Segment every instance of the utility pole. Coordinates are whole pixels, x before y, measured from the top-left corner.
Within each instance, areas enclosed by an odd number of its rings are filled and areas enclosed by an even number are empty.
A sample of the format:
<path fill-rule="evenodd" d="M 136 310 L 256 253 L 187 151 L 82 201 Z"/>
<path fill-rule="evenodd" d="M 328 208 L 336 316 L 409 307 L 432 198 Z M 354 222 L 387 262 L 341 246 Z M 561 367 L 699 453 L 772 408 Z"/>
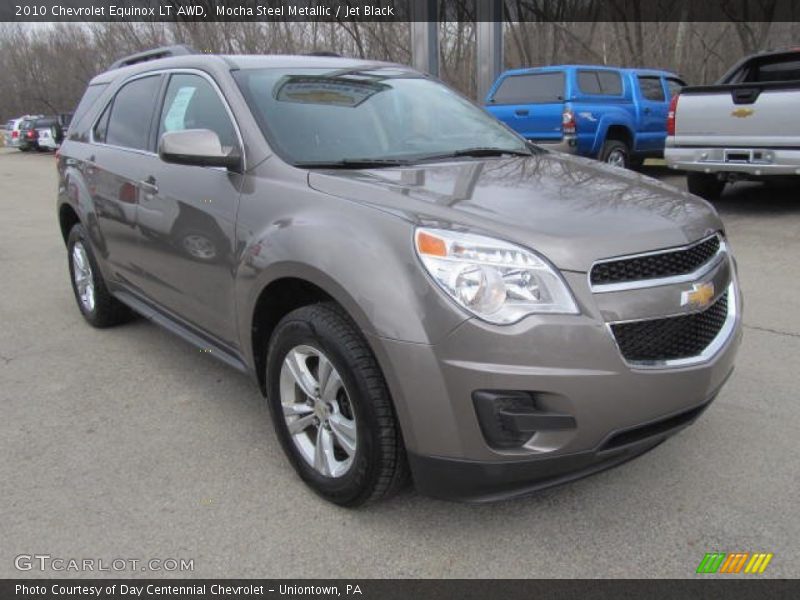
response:
<path fill-rule="evenodd" d="M 437 0 L 411 0 L 411 24 L 412 66 L 416 69 L 438 77 L 439 73 L 439 55 L 438 4 Z"/>
<path fill-rule="evenodd" d="M 477 101 L 482 102 L 494 82 L 502 71 L 504 66 L 503 57 L 503 0 L 476 0 L 477 30 L 477 50 L 476 61 Z"/>

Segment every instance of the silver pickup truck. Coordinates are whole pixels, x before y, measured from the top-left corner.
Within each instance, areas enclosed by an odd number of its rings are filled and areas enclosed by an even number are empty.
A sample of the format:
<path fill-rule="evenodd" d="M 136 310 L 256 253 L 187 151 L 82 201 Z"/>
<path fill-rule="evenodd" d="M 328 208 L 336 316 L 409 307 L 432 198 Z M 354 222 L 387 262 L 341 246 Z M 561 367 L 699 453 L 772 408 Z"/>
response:
<path fill-rule="evenodd" d="M 708 198 L 719 197 L 726 183 L 742 179 L 761 179 L 800 175 L 800 120 L 796 117 L 800 103 L 800 50 L 761 53 L 748 57 L 736 64 L 715 85 L 684 88 L 672 101 L 668 116 L 665 158 L 670 168 L 687 170 L 689 192 Z"/>

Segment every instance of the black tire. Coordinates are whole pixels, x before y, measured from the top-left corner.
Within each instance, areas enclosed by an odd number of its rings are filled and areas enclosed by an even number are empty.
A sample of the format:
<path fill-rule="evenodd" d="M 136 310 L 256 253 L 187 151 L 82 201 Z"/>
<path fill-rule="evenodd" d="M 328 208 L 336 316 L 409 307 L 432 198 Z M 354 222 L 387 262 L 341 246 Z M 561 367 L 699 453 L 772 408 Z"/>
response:
<path fill-rule="evenodd" d="M 320 303 L 297 309 L 284 317 L 277 326 L 270 341 L 266 361 L 268 401 L 275 429 L 284 450 L 299 476 L 318 494 L 327 500 L 342 506 L 353 507 L 393 495 L 408 482 L 407 460 L 401 433 L 394 412 L 391 397 L 377 362 L 363 335 L 342 308 L 333 303 Z M 339 374 L 348 393 L 349 402 L 356 419 L 357 443 L 354 457 L 347 471 L 339 477 L 324 476 L 305 460 L 293 441 L 283 414 L 280 391 L 280 374 L 285 358 L 292 349 L 300 345 L 308 345 L 322 351 Z"/>
<path fill-rule="evenodd" d="M 91 243 L 82 224 L 76 223 L 70 231 L 67 244 L 69 273 L 73 291 L 79 310 L 89 324 L 97 328 L 105 328 L 120 324 L 130 320 L 135 316 L 132 310 L 120 302 L 110 294 L 100 273 Z M 74 251 L 75 245 L 80 242 L 91 267 L 91 278 L 94 288 L 94 306 L 90 310 L 81 300 L 75 277 Z"/>
<path fill-rule="evenodd" d="M 700 173 L 692 172 L 687 175 L 687 183 L 688 191 L 693 194 L 709 200 L 719 199 L 726 184 L 726 182 L 718 178 L 713 174 Z"/>
<path fill-rule="evenodd" d="M 625 142 L 618 140 L 605 140 L 598 157 L 601 162 L 613 164 L 625 168 L 629 168 L 631 164 L 631 153 L 629 147 Z M 612 158 L 615 158 L 621 155 L 621 164 L 617 163 L 616 161 L 612 163 Z"/>
<path fill-rule="evenodd" d="M 645 158 L 638 156 L 631 156 L 628 161 L 628 168 L 636 170 L 640 169 L 644 167 Z"/>

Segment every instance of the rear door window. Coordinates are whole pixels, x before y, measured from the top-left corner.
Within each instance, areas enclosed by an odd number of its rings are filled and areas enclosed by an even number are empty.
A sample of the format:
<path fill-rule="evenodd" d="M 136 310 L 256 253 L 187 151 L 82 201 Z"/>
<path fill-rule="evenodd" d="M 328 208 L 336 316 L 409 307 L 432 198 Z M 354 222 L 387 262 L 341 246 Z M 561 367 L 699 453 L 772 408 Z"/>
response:
<path fill-rule="evenodd" d="M 564 97 L 565 78 L 562 71 L 552 72 L 507 76 L 501 83 L 490 101 L 495 104 L 519 104 L 542 103 L 555 103 L 563 101 Z"/>
<path fill-rule="evenodd" d="M 638 76 L 638 81 L 641 93 L 644 98 L 651 101 L 662 102 L 666 100 L 661 78 L 652 76 Z"/>
<path fill-rule="evenodd" d="M 589 95 L 597 95 L 622 96 L 622 82 L 620 74 L 614 71 L 594 70 L 582 70 L 578 72 L 578 86 L 583 93 Z"/>
<path fill-rule="evenodd" d="M 158 93 L 161 76 L 149 76 L 134 80 L 124 85 L 117 93 L 111 106 L 111 111 L 105 136 L 105 142 L 111 145 L 140 150 L 148 150 L 148 143 L 151 122 L 155 100 Z"/>

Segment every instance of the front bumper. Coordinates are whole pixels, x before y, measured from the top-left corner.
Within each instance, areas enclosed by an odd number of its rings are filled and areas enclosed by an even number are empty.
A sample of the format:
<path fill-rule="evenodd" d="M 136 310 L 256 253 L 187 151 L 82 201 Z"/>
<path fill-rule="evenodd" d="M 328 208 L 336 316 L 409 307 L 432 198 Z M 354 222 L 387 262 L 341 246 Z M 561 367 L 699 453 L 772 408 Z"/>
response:
<path fill-rule="evenodd" d="M 433 497 L 466 502 L 489 502 L 522 496 L 589 476 L 622 464 L 653 449 L 668 438 L 694 422 L 716 398 L 716 391 L 709 400 L 696 407 L 643 424 L 638 427 L 612 432 L 597 448 L 588 451 L 550 457 L 501 462 L 475 461 L 425 456 L 409 453 L 409 460 L 417 492 Z"/>
<path fill-rule="evenodd" d="M 699 363 L 658 368 L 627 364 L 606 324 L 616 316 L 610 306 L 615 294 L 592 294 L 583 273 L 564 273 L 581 307 L 581 315 L 533 315 L 514 325 L 499 327 L 469 318 L 436 345 L 415 344 L 375 337 L 371 339 L 389 384 L 403 432 L 416 485 L 420 492 L 438 497 L 473 501 L 490 500 L 529 492 L 575 479 L 620 464 L 650 449 L 695 420 L 716 395 L 732 371 L 741 336 L 741 311 L 736 314 L 732 325 L 711 356 Z M 535 397 L 537 408 L 547 415 L 571 416 L 577 426 L 538 431 L 522 446 L 503 448 L 490 444 L 477 412 L 473 394 L 478 390 L 524 391 Z M 637 303 L 642 298 L 680 297 L 683 284 L 624 293 L 627 305 L 617 304 L 625 312 L 650 310 Z M 734 283 L 735 304 L 741 306 L 740 292 Z"/>
<path fill-rule="evenodd" d="M 756 177 L 800 175 L 800 150 L 794 149 L 766 148 L 752 148 L 694 147 L 672 147 L 668 145 L 665 151 L 665 159 L 669 167 L 688 171 L 710 173 L 738 173 Z"/>

